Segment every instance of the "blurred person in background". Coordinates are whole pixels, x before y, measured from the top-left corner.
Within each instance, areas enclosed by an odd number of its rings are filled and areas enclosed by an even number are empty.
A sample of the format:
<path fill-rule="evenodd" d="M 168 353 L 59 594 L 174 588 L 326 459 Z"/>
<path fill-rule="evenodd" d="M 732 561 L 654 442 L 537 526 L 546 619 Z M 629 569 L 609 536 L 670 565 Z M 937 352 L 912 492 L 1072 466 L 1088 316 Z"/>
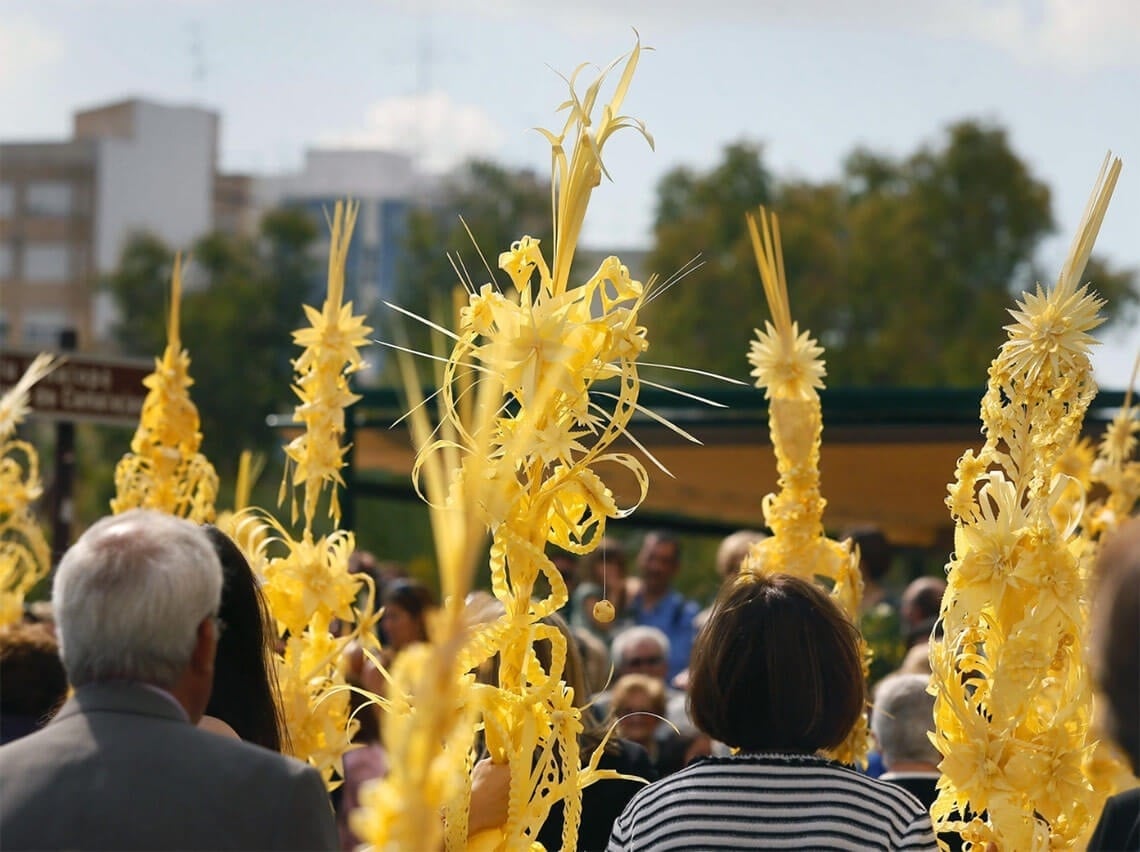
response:
<path fill-rule="evenodd" d="M 58 642 L 48 626 L 37 623 L 18 623 L 0 629 L 0 746 L 29 734 L 43 727 L 66 698 L 68 688 L 66 675 L 59 653 Z"/>
<path fill-rule="evenodd" d="M 272 652 L 275 635 L 274 622 L 258 580 L 240 549 L 232 539 L 215 526 L 207 525 L 202 528 L 221 563 L 223 575 L 222 597 L 218 615 L 222 628 L 214 663 L 214 682 L 206 712 L 199 723 L 201 727 L 221 733 L 226 733 L 278 752 L 289 753 L 288 740 Z"/>
<path fill-rule="evenodd" d="M 426 642 L 428 638 L 428 622 L 437 607 L 433 594 L 423 583 L 414 579 L 397 579 L 386 584 L 382 598 L 383 612 L 380 622 L 383 645 L 381 657 L 387 667 L 401 652 L 414 643 Z"/>
<path fill-rule="evenodd" d="M 1128 758 L 1134 775 L 1140 774 L 1140 518 L 1133 518 L 1120 526 L 1105 542 L 1097 559 L 1090 617 L 1090 643 L 1093 674 L 1100 691 L 1098 709 L 1103 715 L 1106 729 Z M 1140 788 L 1134 788 L 1108 798 L 1089 845 L 1089 850 L 1140 850 Z"/>
<path fill-rule="evenodd" d="M 933 729 L 934 696 L 928 692 L 929 678 L 919 674 L 895 674 L 883 679 L 875 689 L 871 715 L 871 729 L 887 771 L 879 778 L 895 783 L 908 790 L 929 808 L 937 796 L 936 782 L 940 776 L 937 766 L 942 758 L 926 734 Z"/>
<path fill-rule="evenodd" d="M 664 695 L 665 709 L 662 715 L 683 735 L 693 735 L 695 731 L 687 709 L 686 693 L 673 687 L 667 681 L 670 639 L 660 630 L 654 627 L 636 625 L 626 629 L 615 638 L 612 649 L 615 683 L 627 674 L 638 674 L 657 680 L 661 685 Z M 601 719 L 611 715 L 614 694 L 612 689 L 593 696 L 592 707 Z M 660 732 L 663 737 L 673 731 L 667 726 Z"/>
<path fill-rule="evenodd" d="M 611 655 L 608 646 L 590 631 L 580 627 L 570 627 L 578 652 L 582 660 L 586 687 L 590 695 L 605 691 L 609 686 L 613 671 Z"/>
<path fill-rule="evenodd" d="M 687 668 L 695 634 L 694 620 L 700 609 L 697 603 L 685 597 L 672 586 L 680 569 L 681 541 L 671 534 L 663 531 L 652 531 L 645 536 L 637 561 L 641 583 L 639 591 L 630 601 L 629 610 L 635 624 L 654 627 L 664 632 L 669 640 L 669 653 L 667 676 L 670 680 Z"/>
<path fill-rule="evenodd" d="M 899 610 L 901 631 L 905 645 L 909 649 L 920 644 L 928 644 L 933 631 L 937 630 L 935 638 L 941 637 L 941 627 L 938 623 L 942 600 L 945 594 L 947 586 L 945 579 L 932 576 L 921 576 L 911 581 L 904 590 L 901 597 Z"/>
<path fill-rule="evenodd" d="M 768 538 L 767 534 L 759 531 L 743 529 L 735 531 L 722 539 L 718 546 L 715 558 L 715 568 L 720 584 L 739 573 L 742 563 L 754 545 Z M 711 604 L 699 612 L 694 621 L 694 629 L 699 632 L 707 620 L 712 610 Z"/>
<path fill-rule="evenodd" d="M 860 570 L 864 584 L 859 625 L 864 638 L 873 654 L 870 666 L 869 688 L 898 667 L 905 656 L 906 648 L 901 639 L 902 633 L 898 600 L 885 583 L 891 567 L 892 550 L 888 539 L 879 527 L 872 525 L 856 525 L 845 530 L 840 537 L 858 547 L 860 559 Z"/>
<path fill-rule="evenodd" d="M 937 797 L 937 782 L 941 776 L 938 765 L 942 758 L 929 739 L 928 732 L 933 730 L 934 696 L 927 691 L 930 681 L 929 676 L 918 674 L 892 674 L 880 681 L 875 690 L 870 721 L 871 728 L 885 771 L 878 779 L 898 785 L 912 794 L 929 809 Z M 961 836 L 948 831 L 938 837 L 946 843 L 949 850 L 960 850 L 962 846 Z"/>
<path fill-rule="evenodd" d="M 665 718 L 666 708 L 665 685 L 661 679 L 632 672 L 618 679 L 612 690 L 612 718 L 617 722 L 617 735 L 639 745 L 645 749 L 658 777 L 664 777 L 684 767 L 690 760 L 697 734 L 682 735 L 674 730 Z M 704 744 L 697 744 L 697 751 Z"/>

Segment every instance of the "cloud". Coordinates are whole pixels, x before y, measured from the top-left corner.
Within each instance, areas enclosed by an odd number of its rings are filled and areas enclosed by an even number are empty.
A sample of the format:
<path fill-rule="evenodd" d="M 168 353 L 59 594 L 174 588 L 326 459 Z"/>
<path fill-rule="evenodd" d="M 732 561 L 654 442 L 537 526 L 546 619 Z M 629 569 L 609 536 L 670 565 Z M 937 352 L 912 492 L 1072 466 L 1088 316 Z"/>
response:
<path fill-rule="evenodd" d="M 1133 0 L 1099 0 L 1095 3 L 1079 0 L 1004 0 L 994 3 L 983 0 L 952 5 L 959 31 L 976 37 L 1010 53 L 1025 63 L 1081 73 L 1107 68 L 1140 66 L 1140 11 Z"/>
<path fill-rule="evenodd" d="M 64 42 L 62 37 L 29 17 L 11 17 L 0 19 L 0 87 L 15 84 L 25 85 L 29 75 L 39 73 L 60 59 L 64 53 Z"/>
<path fill-rule="evenodd" d="M 504 20 L 524 15 L 573 35 L 628 31 L 629 25 L 644 21 L 647 43 L 653 43 L 653 35 L 669 30 L 706 26 L 827 28 L 859 31 L 915 33 L 930 37 L 961 37 L 982 42 L 1008 53 L 1023 63 L 1079 73 L 1103 68 L 1140 66 L 1140 11 L 1135 0 L 960 0 L 946 3 L 923 3 L 912 0 L 811 0 L 703 0 L 699 4 L 654 0 L 519 0 L 485 0 L 478 6 L 479 14 Z M 464 0 L 435 0 L 437 10 L 470 12 L 471 6 Z M 412 4 L 410 0 L 387 0 L 397 5 Z"/>
<path fill-rule="evenodd" d="M 400 96 L 381 100 L 368 107 L 363 129 L 324 135 L 320 141 L 325 145 L 364 148 L 377 148 L 411 153 L 418 158 L 419 167 L 430 172 L 443 172 L 472 157 L 489 157 L 496 153 L 505 138 L 504 132 L 488 114 L 478 107 L 456 103 L 445 93 L 437 91 L 422 95 Z"/>

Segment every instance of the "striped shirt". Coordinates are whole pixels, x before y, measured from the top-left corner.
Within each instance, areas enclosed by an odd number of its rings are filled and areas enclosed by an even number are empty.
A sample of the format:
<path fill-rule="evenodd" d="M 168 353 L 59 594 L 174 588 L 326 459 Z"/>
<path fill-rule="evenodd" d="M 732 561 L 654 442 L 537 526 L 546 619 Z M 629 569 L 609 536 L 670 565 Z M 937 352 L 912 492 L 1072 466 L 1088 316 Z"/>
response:
<path fill-rule="evenodd" d="M 916 798 L 898 786 L 865 776 L 846 766 L 816 756 L 783 754 L 743 754 L 734 756 L 705 758 L 639 791 L 614 824 L 607 852 L 634 850 L 791 849 L 806 850 L 937 850 L 930 815 Z"/>

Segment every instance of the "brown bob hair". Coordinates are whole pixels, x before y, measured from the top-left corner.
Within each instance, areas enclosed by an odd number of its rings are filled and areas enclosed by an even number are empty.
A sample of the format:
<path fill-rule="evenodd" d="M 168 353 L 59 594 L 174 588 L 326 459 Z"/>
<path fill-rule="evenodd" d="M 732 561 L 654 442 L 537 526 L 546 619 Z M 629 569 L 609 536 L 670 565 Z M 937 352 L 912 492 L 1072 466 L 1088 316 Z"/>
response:
<path fill-rule="evenodd" d="M 746 752 L 768 751 L 809 753 L 840 746 L 865 711 L 866 694 L 857 629 L 825 592 L 810 582 L 784 573 L 764 576 L 740 575 L 726 583 L 704 628 L 695 640 L 690 671 L 690 712 L 695 725 L 711 737 Z"/>

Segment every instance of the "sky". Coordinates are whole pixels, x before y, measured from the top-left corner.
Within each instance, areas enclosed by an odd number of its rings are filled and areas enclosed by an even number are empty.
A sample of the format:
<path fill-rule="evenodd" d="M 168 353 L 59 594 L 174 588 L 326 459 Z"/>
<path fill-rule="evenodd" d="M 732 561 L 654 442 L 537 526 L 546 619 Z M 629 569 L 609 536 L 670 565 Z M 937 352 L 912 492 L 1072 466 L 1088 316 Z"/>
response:
<path fill-rule="evenodd" d="M 226 170 L 268 173 L 297 169 L 306 147 L 348 145 L 412 150 L 422 168 L 439 172 L 474 154 L 547 173 L 550 149 L 534 127 L 560 128 L 566 76 L 584 61 L 602 67 L 631 49 L 636 33 L 646 47 L 625 110 L 645 122 L 655 141 L 654 151 L 634 132 L 616 135 L 605 150 L 612 181 L 596 190 L 584 230 L 583 245 L 647 246 L 659 178 L 672 167 L 710 168 L 728 142 L 745 139 L 764 143 L 767 164 L 780 176 L 822 180 L 838 175 L 842 158 L 858 145 L 898 157 L 940 142 L 946 124 L 967 118 L 996 122 L 1007 129 L 1014 149 L 1051 188 L 1058 230 L 1041 252 L 1047 269 L 1057 272 L 1107 151 L 1122 157 L 1124 168 L 1098 242 L 1098 253 L 1116 265 L 1140 268 L 1140 5 L 1130 0 L 621 0 L 341 0 L 320 4 L 306 0 L 4 0 L 0 5 L 0 139 L 60 139 L 70 133 L 72 111 L 128 97 L 205 105 L 222 113 L 221 165 Z M 1140 346 L 1140 320 L 1102 336 L 1094 361 L 1101 387 L 1123 389 Z M 757 285 L 758 325 L 764 310 Z"/>

